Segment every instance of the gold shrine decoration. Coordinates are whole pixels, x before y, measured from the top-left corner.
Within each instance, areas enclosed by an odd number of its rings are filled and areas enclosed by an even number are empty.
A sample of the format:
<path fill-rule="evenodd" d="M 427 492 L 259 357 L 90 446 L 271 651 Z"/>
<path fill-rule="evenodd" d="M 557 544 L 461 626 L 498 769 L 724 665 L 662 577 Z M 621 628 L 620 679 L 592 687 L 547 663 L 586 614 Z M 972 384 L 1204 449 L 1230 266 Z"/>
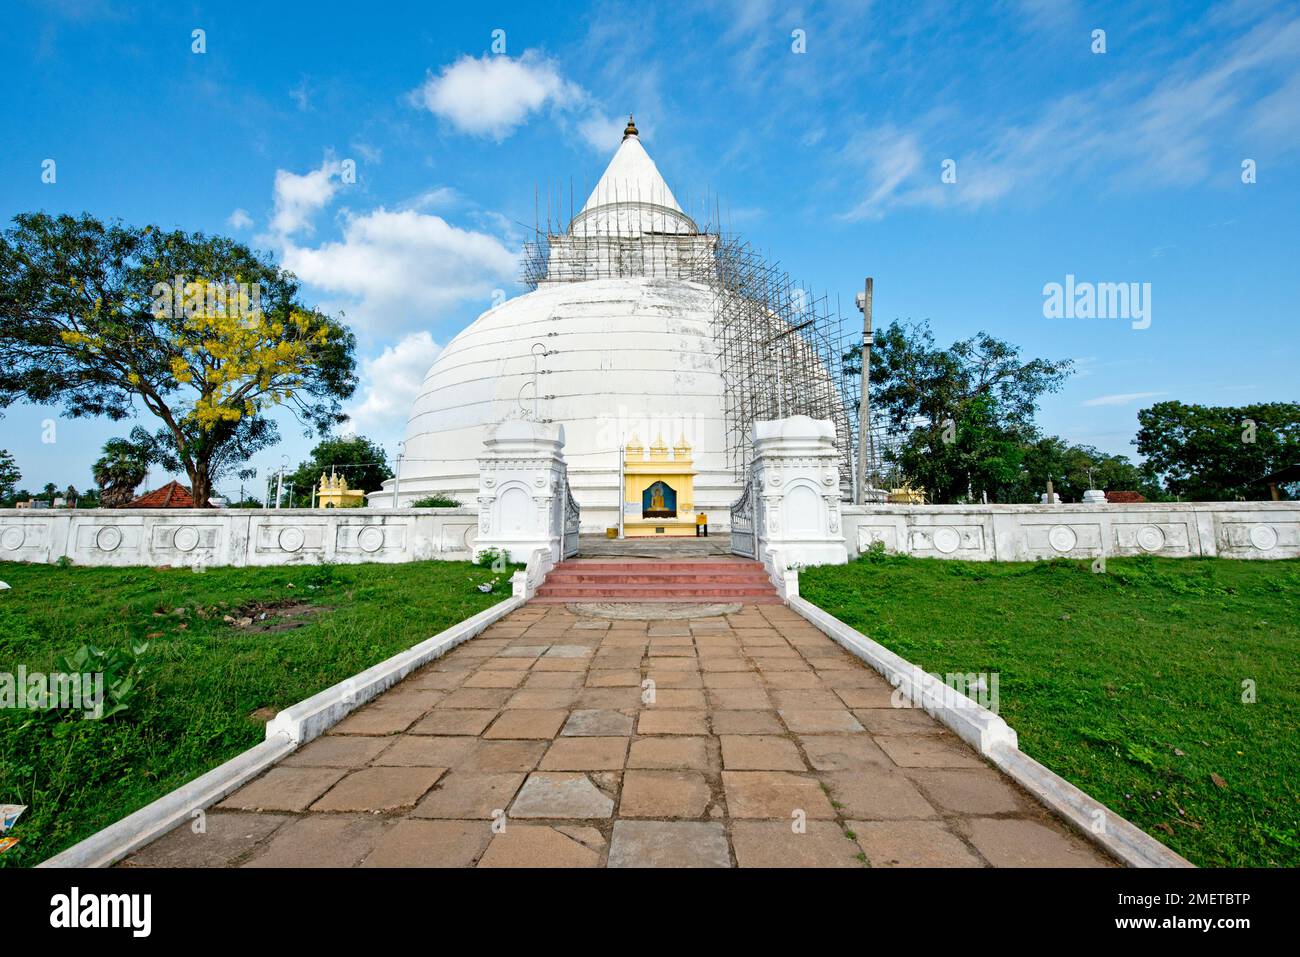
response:
<path fill-rule="evenodd" d="M 326 508 L 339 507 L 362 507 L 365 503 L 365 492 L 361 490 L 352 490 L 348 488 L 346 480 L 343 476 L 328 476 L 322 473 L 317 502 L 318 507 Z"/>
<path fill-rule="evenodd" d="M 696 536 L 697 518 L 694 509 L 694 482 L 696 473 L 691 448 L 683 436 L 670 448 L 660 435 L 647 450 L 634 433 L 625 445 L 623 502 L 624 516 L 624 533 L 626 537 L 672 536 Z"/>
<path fill-rule="evenodd" d="M 906 483 L 902 486 L 889 491 L 887 495 L 887 502 L 894 504 L 925 504 L 925 493 L 923 488 L 914 488 Z"/>

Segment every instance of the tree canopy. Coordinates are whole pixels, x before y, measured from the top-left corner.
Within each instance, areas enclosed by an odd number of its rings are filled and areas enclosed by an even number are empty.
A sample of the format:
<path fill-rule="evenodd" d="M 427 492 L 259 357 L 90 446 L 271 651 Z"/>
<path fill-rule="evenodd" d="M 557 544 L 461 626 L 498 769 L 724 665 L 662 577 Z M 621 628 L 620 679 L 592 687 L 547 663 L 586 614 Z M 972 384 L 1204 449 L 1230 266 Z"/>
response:
<path fill-rule="evenodd" d="M 930 501 L 945 502 L 1023 487 L 1022 463 L 1027 453 L 1026 446 L 1040 437 L 1033 420 L 1042 395 L 1059 390 L 1072 370 L 1071 360 L 1021 359 L 1019 348 L 983 332 L 944 348 L 937 347 L 928 322 L 904 324 L 896 321 L 877 333 L 871 357 L 872 408 L 887 420 L 892 431 L 906 436 L 901 445 L 887 454 L 912 484 L 925 488 Z M 846 374 L 860 374 L 861 348 L 857 346 L 846 355 Z"/>
<path fill-rule="evenodd" d="M 0 448 L 0 501 L 8 501 L 14 494 L 18 484 L 21 480 L 21 473 L 12 454 L 6 450 Z"/>
<path fill-rule="evenodd" d="M 1170 401 L 1158 403 L 1138 412 L 1139 430 L 1134 441 L 1149 473 L 1162 482 L 1167 492 L 1182 499 L 1207 501 L 1263 498 L 1265 490 L 1258 481 L 1266 475 L 1300 462 L 1300 403 L 1261 403 L 1237 407 L 1216 407 Z"/>
<path fill-rule="evenodd" d="M 286 483 L 293 482 L 293 505 L 310 506 L 313 486 L 318 485 L 322 474 L 336 473 L 345 478 L 350 488 L 370 492 L 378 490 L 384 481 L 393 477 L 393 471 L 386 463 L 386 456 L 380 445 L 363 436 L 339 436 L 325 438 L 313 448 L 310 459 L 300 463 L 297 469 L 286 477 Z"/>
<path fill-rule="evenodd" d="M 216 478 L 237 469 L 258 450 L 278 440 L 278 430 L 268 413 L 283 403 L 308 433 L 323 434 L 345 419 L 340 405 L 356 388 L 354 336 L 340 321 L 300 303 L 298 280 L 246 246 L 223 237 L 102 222 L 92 216 L 21 214 L 0 238 L 0 318 L 6 333 L 0 340 L 0 410 L 17 401 L 61 405 L 63 415 L 127 419 L 142 407 L 162 423 L 154 436 L 159 465 L 188 474 L 196 501 L 207 502 Z"/>
<path fill-rule="evenodd" d="M 92 474 L 96 483 L 102 490 L 100 498 L 101 504 L 107 508 L 120 508 L 128 504 L 135 496 L 135 490 L 145 478 L 150 467 L 157 460 L 156 441 L 147 430 L 137 426 L 128 438 L 111 438 L 103 445 L 103 453 L 92 466 Z"/>

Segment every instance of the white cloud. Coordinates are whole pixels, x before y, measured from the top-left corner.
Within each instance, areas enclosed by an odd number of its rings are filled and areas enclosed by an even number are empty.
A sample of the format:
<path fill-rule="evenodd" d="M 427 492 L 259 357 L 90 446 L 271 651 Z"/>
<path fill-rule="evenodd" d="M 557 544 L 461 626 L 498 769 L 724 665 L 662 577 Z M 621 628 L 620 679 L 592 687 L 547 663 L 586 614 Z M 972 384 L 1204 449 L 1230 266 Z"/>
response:
<path fill-rule="evenodd" d="M 890 124 L 854 136 L 845 149 L 845 155 L 852 157 L 854 163 L 864 165 L 869 192 L 853 209 L 844 214 L 844 218 L 854 220 L 880 218 L 889 207 L 897 202 L 896 195 L 907 181 L 913 177 L 921 164 L 921 151 L 916 134 L 901 131 Z"/>
<path fill-rule="evenodd" d="M 445 67 L 436 76 L 431 74 L 412 95 L 414 101 L 465 133 L 502 140 L 533 113 L 549 104 L 564 106 L 583 101 L 587 97 L 580 87 L 563 79 L 552 62 L 535 51 L 526 51 L 519 57 L 485 55 L 476 59 L 467 55 Z"/>
<path fill-rule="evenodd" d="M 425 191 L 402 204 L 402 209 L 424 210 L 434 208 L 443 208 L 454 205 L 460 202 L 460 197 L 458 193 L 453 187 L 445 186 L 439 186 Z"/>
<path fill-rule="evenodd" d="M 382 161 L 383 153 L 382 149 L 362 140 L 354 140 L 351 144 L 351 149 L 359 155 L 366 162 L 372 164 L 380 164 Z"/>
<path fill-rule="evenodd" d="M 386 347 L 378 356 L 363 360 L 361 364 L 361 398 L 345 409 L 351 418 L 343 430 L 355 434 L 364 434 L 383 443 L 398 434 L 403 427 L 426 374 L 441 348 L 426 330 L 406 335 L 395 345 Z"/>
<path fill-rule="evenodd" d="M 577 123 L 577 131 L 584 141 L 596 151 L 600 153 L 612 153 L 621 143 L 628 119 L 621 114 L 609 116 L 593 111 Z"/>
<path fill-rule="evenodd" d="M 227 220 L 227 225 L 236 230 L 244 230 L 250 228 L 253 224 L 253 220 L 246 210 L 237 207 L 230 215 Z"/>
<path fill-rule="evenodd" d="M 353 323 L 364 325 L 369 333 L 381 335 L 405 328 L 430 325 L 443 311 L 462 302 L 478 300 L 486 310 L 490 305 L 493 290 L 514 280 L 519 256 L 494 235 L 455 227 L 439 216 L 410 209 L 394 211 L 380 208 L 365 214 L 344 217 L 343 239 L 311 248 L 287 242 L 282 251 L 283 264 L 305 282 L 341 297 L 341 301 L 329 304 L 344 309 Z"/>
<path fill-rule="evenodd" d="M 840 156 L 844 167 L 867 184 L 861 200 L 844 218 L 877 218 L 895 209 L 913 206 L 978 208 L 1016 194 L 1038 191 L 1066 176 L 1097 175 L 1113 183 L 1131 187 L 1197 183 L 1236 169 L 1241 157 L 1275 156 L 1296 151 L 1296 133 L 1300 128 L 1300 18 L 1276 14 L 1229 40 L 1217 29 L 1210 40 L 1162 68 L 1135 71 L 1051 101 L 1029 120 L 1001 121 L 981 113 L 979 128 L 954 130 L 952 114 L 935 108 L 904 131 L 886 123 L 856 136 Z M 958 178 L 955 184 L 940 183 L 940 163 L 947 158 L 955 158 Z M 1032 0 L 1024 6 L 1028 13 L 1042 6 Z"/>
<path fill-rule="evenodd" d="M 1154 391 L 1150 392 L 1142 392 L 1104 395 L 1089 399 L 1080 404 L 1085 407 L 1112 406 L 1120 406 L 1167 394 L 1166 392 Z"/>
<path fill-rule="evenodd" d="M 274 210 L 270 225 L 271 230 L 277 237 L 284 238 L 302 230 L 311 231 L 311 217 L 328 204 L 342 184 L 340 178 L 342 165 L 340 161 L 327 157 L 319 168 L 305 174 L 298 174 L 277 168 L 274 184 Z"/>

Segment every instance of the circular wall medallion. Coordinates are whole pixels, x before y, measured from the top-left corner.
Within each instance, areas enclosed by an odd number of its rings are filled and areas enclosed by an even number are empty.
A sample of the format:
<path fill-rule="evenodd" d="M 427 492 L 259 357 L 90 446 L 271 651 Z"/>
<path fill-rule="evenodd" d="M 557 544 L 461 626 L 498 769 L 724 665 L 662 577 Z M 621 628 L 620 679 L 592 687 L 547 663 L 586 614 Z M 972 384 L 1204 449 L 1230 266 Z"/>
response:
<path fill-rule="evenodd" d="M 290 552 L 295 552 L 302 548 L 305 541 L 305 536 L 301 528 L 291 526 L 284 528 L 280 531 L 277 539 L 279 546 L 283 551 Z"/>
<path fill-rule="evenodd" d="M 372 553 L 380 549 L 384 542 L 384 535 L 381 526 L 367 526 L 361 530 L 357 537 L 358 546 L 367 553 Z"/>
<path fill-rule="evenodd" d="M 199 533 L 194 527 L 188 526 L 181 526 L 174 532 L 172 544 L 176 549 L 186 552 L 192 551 L 198 545 L 199 539 Z"/>
<path fill-rule="evenodd" d="M 1054 527 L 1049 531 L 1048 540 L 1052 548 L 1058 552 L 1067 552 L 1073 549 L 1077 543 L 1077 534 L 1073 529 L 1067 526 L 1059 525 Z"/>
<path fill-rule="evenodd" d="M 95 543 L 98 548 L 103 551 L 110 552 L 118 548 L 122 541 L 122 534 L 119 528 L 111 526 L 107 526 L 99 529 L 95 536 Z"/>
<path fill-rule="evenodd" d="M 1148 525 L 1143 527 L 1137 532 L 1136 539 L 1138 546 L 1148 552 L 1154 552 L 1160 550 L 1164 545 L 1166 540 L 1164 532 L 1158 526 Z"/>
<path fill-rule="evenodd" d="M 941 527 L 933 533 L 933 542 L 935 549 L 942 553 L 947 554 L 954 552 L 960 545 L 960 535 L 956 530 L 950 527 Z"/>
<path fill-rule="evenodd" d="M 9 526 L 0 535 L 0 546 L 7 550 L 17 550 L 24 544 L 25 538 L 25 534 L 23 528 L 19 526 Z"/>
<path fill-rule="evenodd" d="M 1276 530 L 1272 526 L 1262 525 L 1257 525 L 1251 528 L 1249 535 L 1251 544 L 1257 549 L 1263 551 L 1271 550 L 1277 545 L 1278 537 Z"/>

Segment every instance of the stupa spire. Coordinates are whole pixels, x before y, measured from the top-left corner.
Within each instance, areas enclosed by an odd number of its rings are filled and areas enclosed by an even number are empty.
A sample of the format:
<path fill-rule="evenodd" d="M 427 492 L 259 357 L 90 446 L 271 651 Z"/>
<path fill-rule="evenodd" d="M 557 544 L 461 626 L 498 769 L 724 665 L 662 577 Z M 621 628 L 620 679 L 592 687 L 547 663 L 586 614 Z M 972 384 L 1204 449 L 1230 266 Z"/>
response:
<path fill-rule="evenodd" d="M 573 233 L 598 234 L 640 235 L 646 232 L 697 233 L 695 223 L 684 213 L 661 174 L 641 143 L 633 115 L 629 115 L 622 142 L 571 227 Z"/>

